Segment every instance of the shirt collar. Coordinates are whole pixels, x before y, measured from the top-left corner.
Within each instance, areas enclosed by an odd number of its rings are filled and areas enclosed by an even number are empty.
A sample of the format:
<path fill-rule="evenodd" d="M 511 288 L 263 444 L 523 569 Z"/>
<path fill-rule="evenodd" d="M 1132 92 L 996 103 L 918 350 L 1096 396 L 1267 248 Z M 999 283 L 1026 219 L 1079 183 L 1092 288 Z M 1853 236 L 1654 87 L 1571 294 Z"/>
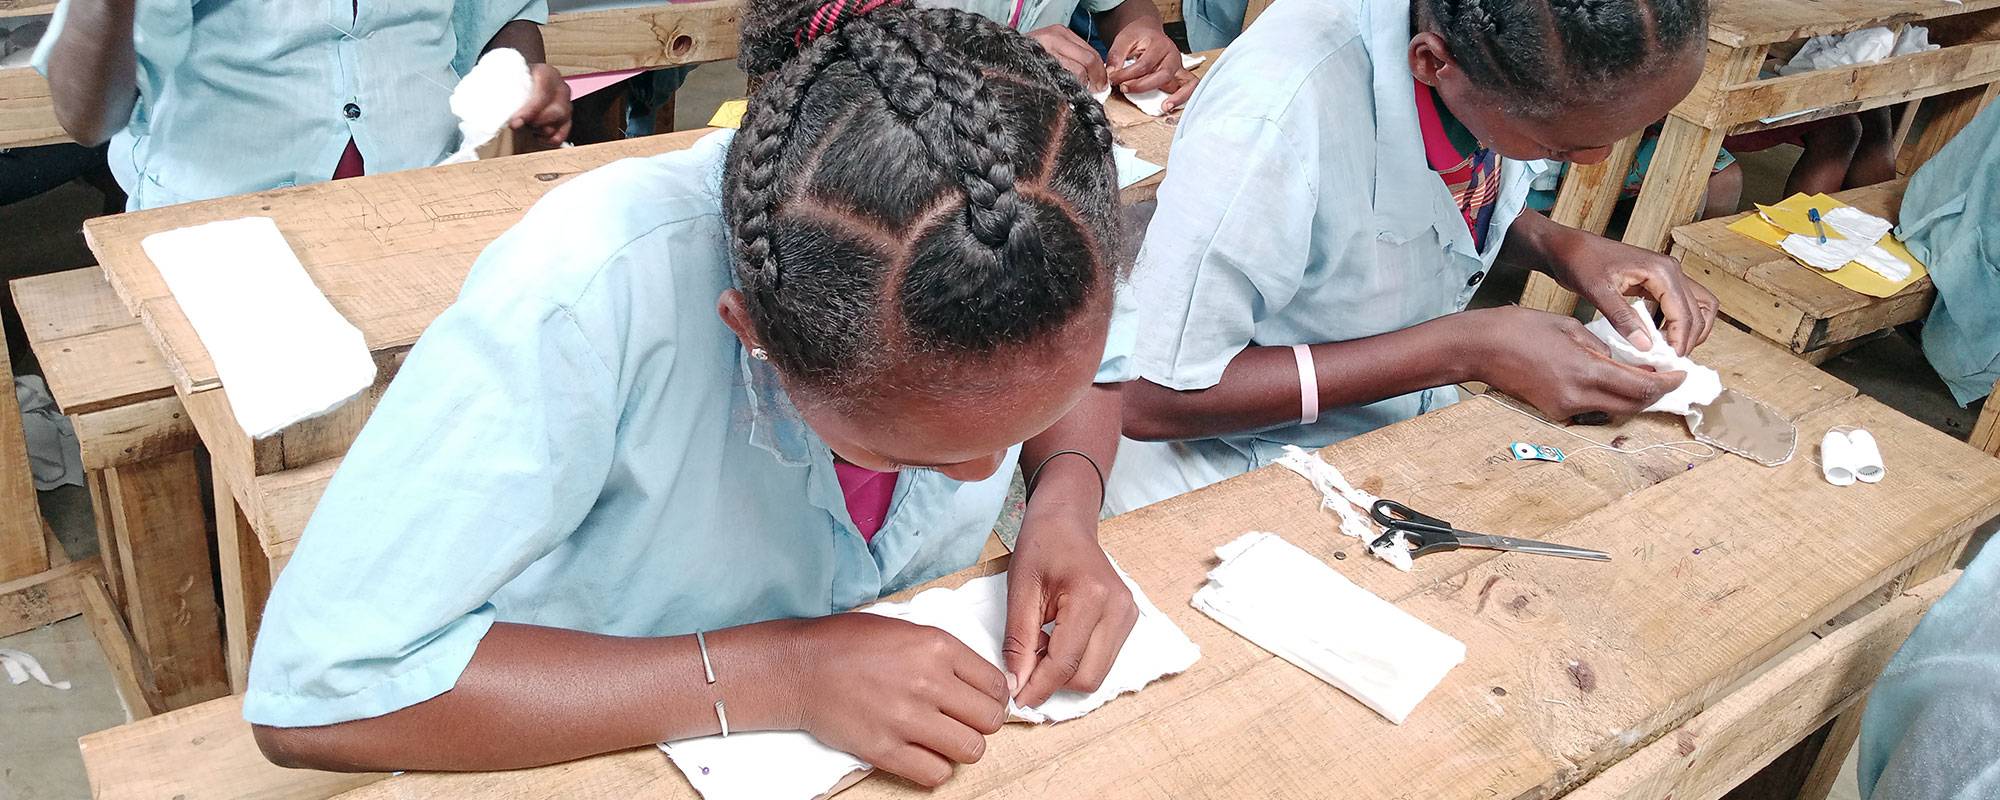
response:
<path fill-rule="evenodd" d="M 805 422 L 783 388 L 775 370 L 768 363 L 749 357 L 748 348 L 738 347 L 742 378 L 750 413 L 749 441 L 752 445 L 771 453 L 782 465 L 799 467 L 813 464 L 815 450 L 824 450 L 825 446 Z"/>
<path fill-rule="evenodd" d="M 1400 244 L 1432 231 L 1447 245 L 1457 245 L 1463 252 L 1476 253 L 1463 218 L 1437 174 L 1430 170 L 1412 88 L 1415 79 L 1408 65 L 1407 53 L 1412 35 L 1410 0 L 1365 0 L 1363 11 L 1364 42 L 1372 67 L 1372 91 L 1375 111 L 1377 148 L 1376 156 L 1375 207 L 1393 211 L 1376 215 L 1383 237 Z"/>

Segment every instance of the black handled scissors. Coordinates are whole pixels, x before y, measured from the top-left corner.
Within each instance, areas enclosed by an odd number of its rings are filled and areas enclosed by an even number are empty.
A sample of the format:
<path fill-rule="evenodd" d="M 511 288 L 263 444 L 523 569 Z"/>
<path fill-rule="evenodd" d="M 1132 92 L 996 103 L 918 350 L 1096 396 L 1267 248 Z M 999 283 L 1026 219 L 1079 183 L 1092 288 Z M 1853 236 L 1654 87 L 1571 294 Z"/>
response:
<path fill-rule="evenodd" d="M 1610 555 L 1605 552 L 1545 542 L 1473 533 L 1454 529 L 1449 522 L 1417 512 L 1405 505 L 1391 500 L 1379 500 L 1371 506 L 1371 517 L 1386 528 L 1387 532 L 1374 540 L 1371 547 L 1382 548 L 1393 542 L 1397 533 L 1403 533 L 1414 547 L 1410 554 L 1413 558 L 1435 553 L 1449 552 L 1462 548 L 1472 548 L 1519 552 L 1596 561 L 1610 561 Z"/>

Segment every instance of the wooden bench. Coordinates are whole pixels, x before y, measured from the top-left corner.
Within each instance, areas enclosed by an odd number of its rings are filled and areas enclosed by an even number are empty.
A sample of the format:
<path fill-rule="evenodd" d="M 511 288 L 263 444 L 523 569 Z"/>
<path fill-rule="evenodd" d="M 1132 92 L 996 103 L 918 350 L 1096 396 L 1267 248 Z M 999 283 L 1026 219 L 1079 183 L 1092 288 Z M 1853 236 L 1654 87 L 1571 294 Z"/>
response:
<path fill-rule="evenodd" d="M 1927 98 L 1934 114 L 1918 141 L 1898 152 L 1899 171 L 1907 175 L 1937 152 L 1995 96 L 2000 80 L 2000 0 L 1713 0 L 1706 65 L 1696 86 L 1668 117 L 1622 241 L 1666 253 L 1673 228 L 1694 220 L 1715 158 L 1725 135 L 1782 127 Z M 1941 49 L 1897 56 L 1875 62 L 1771 78 L 1758 77 L 1771 45 L 1807 37 L 1912 23 L 1927 25 Z M 1605 231 L 1642 138 L 1636 134 L 1620 142 L 1602 163 L 1571 167 L 1550 216 L 1559 222 L 1595 232 Z M 1574 311 L 1578 299 L 1543 274 L 1532 275 L 1521 299 L 1524 306 L 1562 313 Z M 1768 124 L 1760 119 L 1803 112 Z"/>
<path fill-rule="evenodd" d="M 1723 314 L 1816 364 L 1841 351 L 1843 346 L 1926 316 L 1936 293 L 1927 276 L 1887 299 L 1870 297 L 1840 285 L 1791 260 L 1784 252 L 1731 230 L 1727 226 L 1756 212 L 1689 224 L 1673 230 L 1674 256 L 1682 260 L 1683 270 L 1717 295 Z M 1900 179 L 1884 184 L 1836 193 L 1832 196 L 1863 211 L 1895 221 L 1907 181 Z"/>
<path fill-rule="evenodd" d="M 1282 468 L 1265 469 L 1103 523 L 1100 541 L 1204 652 L 1194 668 L 1074 722 L 1046 728 L 1011 726 L 990 739 L 987 756 L 932 794 L 939 798 L 1014 796 L 1061 784 L 1067 796 L 1525 797 L 1712 798 L 1763 767 L 1760 798 L 1823 796 L 1853 738 L 1856 708 L 1888 655 L 1945 584 L 1924 584 L 1950 570 L 1972 529 L 2000 510 L 2000 464 L 1866 397 L 1756 336 L 1724 327 L 1698 353 L 1732 384 L 1795 420 L 1807 438 L 1837 423 L 1873 430 L 1901 474 L 1893 487 L 1832 488 L 1805 457 L 1771 470 L 1730 455 L 1704 460 L 1657 448 L 1635 456 L 1581 455 L 1562 465 L 1489 459 L 1515 440 L 1557 442 L 1560 434 L 1492 399 L 1474 399 L 1328 447 L 1322 452 L 1367 490 L 1449 513 L 1463 526 L 1609 549 L 1615 561 L 1597 564 L 1469 551 L 1426 559 L 1410 574 L 1356 557 L 1308 485 Z M 1276 531 L 1359 584 L 1466 643 L 1469 656 L 1403 726 L 1394 726 L 1315 678 L 1249 644 L 1187 605 L 1220 545 L 1248 530 Z M 534 770 L 454 775 L 355 776 L 274 769 L 259 757 L 233 697 L 87 737 L 81 742 L 95 797 L 397 798 L 595 796 L 691 797 L 692 791 L 660 753 L 648 747 Z M 1589 433 L 1634 448 L 1686 439 L 1679 420 L 1653 415 Z M 842 796 L 908 796 L 907 784 L 871 778 Z M 1384 761 L 1383 751 L 1417 756 Z"/>
<path fill-rule="evenodd" d="M 220 614 L 215 601 L 200 477 L 194 450 L 199 444 L 158 350 L 137 318 L 120 303 L 97 268 L 84 269 L 14 280 L 11 286 L 17 310 L 54 398 L 76 430 L 96 518 L 101 559 L 112 597 L 140 646 L 164 709 L 182 707 L 228 693 Z"/>

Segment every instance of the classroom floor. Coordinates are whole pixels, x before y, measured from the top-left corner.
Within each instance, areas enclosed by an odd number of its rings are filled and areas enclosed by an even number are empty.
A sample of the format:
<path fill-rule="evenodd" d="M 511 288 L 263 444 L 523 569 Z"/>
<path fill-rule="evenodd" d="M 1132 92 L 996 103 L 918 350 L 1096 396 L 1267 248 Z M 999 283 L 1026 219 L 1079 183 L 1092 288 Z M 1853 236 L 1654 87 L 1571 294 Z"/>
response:
<path fill-rule="evenodd" d="M 40 659 L 53 678 L 72 682 L 69 692 L 31 684 L 0 686 L 0 719 L 6 720 L 8 744 L 0 758 L 0 796 L 14 800 L 68 800 L 90 796 L 75 742 L 78 736 L 124 722 L 125 714 L 111 687 L 108 667 L 81 617 L 0 640 L 0 647 L 24 650 Z M 42 196 L 0 208 L 0 231 L 7 231 L 6 247 L 0 247 L 0 280 L 81 267 L 94 263 L 80 235 L 81 220 L 96 214 L 103 199 L 96 190 L 75 181 Z M 1954 405 L 1933 373 L 1908 368 L 1924 362 L 1912 339 L 1899 334 L 1879 339 L 1827 363 L 1827 371 L 1910 416 L 1961 438 L 1968 433 L 1975 414 Z M 678 98 L 676 127 L 684 129 L 703 125 L 720 102 L 744 94 L 743 76 L 730 65 L 707 65 L 693 72 Z M 87 493 L 74 486 L 42 494 L 42 507 L 72 558 L 93 557 L 97 539 Z M 1798 151 L 1785 147 L 1744 157 L 1748 200 L 1774 201 Z M 34 364 L 12 318 L 11 299 L 6 299 L 9 341 L 17 373 L 35 372 Z M 1833 800 L 1858 800 L 1851 754 Z M 1481 294 L 1488 298 L 1518 298 L 1520 285 L 1495 278 Z"/>

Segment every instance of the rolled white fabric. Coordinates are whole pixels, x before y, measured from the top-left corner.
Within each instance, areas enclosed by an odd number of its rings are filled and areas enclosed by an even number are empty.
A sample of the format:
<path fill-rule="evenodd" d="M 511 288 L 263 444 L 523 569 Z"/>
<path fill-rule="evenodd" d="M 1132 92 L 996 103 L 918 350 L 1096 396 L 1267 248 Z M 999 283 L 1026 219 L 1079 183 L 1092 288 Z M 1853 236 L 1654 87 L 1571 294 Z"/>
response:
<path fill-rule="evenodd" d="M 1848 486 L 1853 484 L 1857 478 L 1853 466 L 1855 459 L 1855 446 L 1846 433 L 1836 430 L 1828 430 L 1822 439 L 1820 457 L 1823 475 L 1828 482 L 1836 486 Z"/>
<path fill-rule="evenodd" d="M 1871 484 L 1878 483 L 1883 479 L 1885 472 L 1882 456 L 1877 443 L 1870 433 L 1864 430 L 1858 429 L 1849 432 L 1847 436 L 1851 445 L 1851 455 L 1848 464 L 1856 479 Z"/>

